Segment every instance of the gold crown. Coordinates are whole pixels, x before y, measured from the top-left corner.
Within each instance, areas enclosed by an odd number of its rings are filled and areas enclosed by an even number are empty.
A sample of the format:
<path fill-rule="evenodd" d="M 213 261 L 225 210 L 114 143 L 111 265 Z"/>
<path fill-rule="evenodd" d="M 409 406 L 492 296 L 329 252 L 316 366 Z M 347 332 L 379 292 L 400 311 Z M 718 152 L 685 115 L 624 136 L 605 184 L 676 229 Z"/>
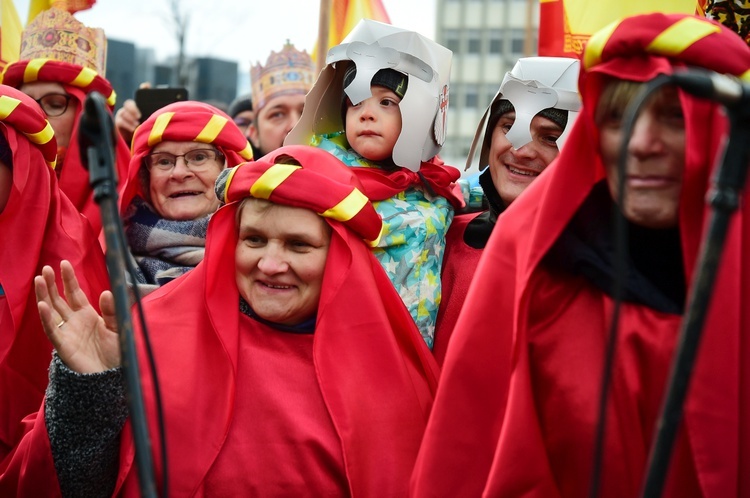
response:
<path fill-rule="evenodd" d="M 22 32 L 20 54 L 20 60 L 49 59 L 75 64 L 96 71 L 99 75 L 104 76 L 106 67 L 106 40 L 103 29 L 97 28 L 88 28 L 72 16 L 69 12 L 54 7 L 40 13 Z"/>
<path fill-rule="evenodd" d="M 277 96 L 295 94 L 307 94 L 312 87 L 315 77 L 316 67 L 307 51 L 298 51 L 288 40 L 281 52 L 271 52 L 264 67 L 258 63 L 251 68 L 252 95 L 253 107 L 256 113 L 265 106 L 268 101 Z"/>

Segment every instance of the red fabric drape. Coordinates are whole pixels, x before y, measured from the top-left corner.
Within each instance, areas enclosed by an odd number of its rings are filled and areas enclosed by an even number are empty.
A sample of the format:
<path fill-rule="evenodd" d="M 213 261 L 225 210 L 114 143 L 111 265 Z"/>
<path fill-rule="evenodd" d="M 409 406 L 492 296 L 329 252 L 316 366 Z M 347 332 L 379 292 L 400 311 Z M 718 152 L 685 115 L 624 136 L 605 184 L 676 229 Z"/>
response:
<path fill-rule="evenodd" d="M 549 170 L 501 215 L 483 255 L 448 350 L 438 394 L 413 479 L 413 496 L 522 496 L 526 497 L 585 496 L 590 476 L 599 382 L 612 301 L 580 277 L 550 273 L 540 262 L 594 186 L 604 175 L 593 114 L 606 76 L 644 81 L 692 64 L 724 73 L 742 74 L 750 68 L 750 51 L 737 35 L 705 19 L 688 16 L 655 14 L 625 19 L 609 33 L 601 33 L 586 51 L 579 85 L 585 105 L 564 148 Z M 685 409 L 683 423 L 664 496 L 746 496 L 748 475 L 746 420 L 749 372 L 739 356 L 749 329 L 746 292 L 750 269 L 744 257 L 748 236 L 748 206 L 746 202 L 732 220 Z M 665 315 L 642 306 L 623 305 L 608 417 L 602 488 L 602 496 L 635 496 L 639 490 L 681 318 Z M 719 106 L 681 94 L 686 121 L 686 157 L 679 220 L 686 280 L 690 284 L 708 214 L 704 199 L 709 179 L 727 124 Z M 672 26 L 694 35 L 676 37 L 677 44 L 651 43 Z"/>
<path fill-rule="evenodd" d="M 102 252 L 87 222 L 59 190 L 54 171 L 48 165 L 40 147 L 32 143 L 24 134 L 38 132 L 48 126 L 35 102 L 21 92 L 6 86 L 0 86 L 0 97 L 21 101 L 0 126 L 12 152 L 12 183 L 8 204 L 0 214 L 0 231 L 3 235 L 3 242 L 0 246 L 0 281 L 5 297 L 0 299 L 0 462 L 24 433 L 18 422 L 25 416 L 38 410 L 47 384 L 47 371 L 51 356 L 52 347 L 42 328 L 37 309 L 32 280 L 46 264 L 58 270 L 61 259 L 70 260 L 79 275 L 81 287 L 96 307 L 100 292 L 109 287 L 107 273 Z M 22 113 L 35 129 L 19 129 L 10 120 Z"/>

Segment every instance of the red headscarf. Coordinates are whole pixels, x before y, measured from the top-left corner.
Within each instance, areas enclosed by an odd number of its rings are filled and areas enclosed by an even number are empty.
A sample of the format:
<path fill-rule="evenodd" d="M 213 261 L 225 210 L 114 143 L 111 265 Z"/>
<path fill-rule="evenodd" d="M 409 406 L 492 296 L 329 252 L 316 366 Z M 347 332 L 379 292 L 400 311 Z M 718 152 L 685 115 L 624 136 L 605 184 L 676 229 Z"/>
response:
<path fill-rule="evenodd" d="M 606 76 L 642 82 L 691 65 L 740 76 L 750 71 L 750 50 L 734 32 L 706 19 L 684 15 L 647 14 L 617 21 L 592 37 L 586 48 L 579 85 L 585 106 L 557 160 L 500 217 L 481 260 L 447 354 L 436 403 L 413 479 L 414 496 L 429 496 L 584 496 L 590 480 L 597 401 L 612 299 L 595 290 L 582 278 L 551 273 L 540 263 L 594 187 L 605 175 L 599 151 L 599 133 L 593 118 Z M 743 496 L 750 494 L 749 437 L 745 427 L 750 411 L 750 373 L 741 360 L 750 356 L 750 312 L 747 282 L 750 276 L 744 245 L 750 236 L 749 206 L 745 202 L 730 228 L 685 409 L 685 416 L 665 496 L 688 496 L 692 492 L 708 497 Z M 634 304 L 623 304 L 609 409 L 601 496 L 636 496 L 641 484 L 680 319 Z M 718 105 L 681 94 L 686 130 L 686 153 L 679 222 L 686 280 L 690 286 L 708 210 L 703 199 L 727 123 Z"/>
<path fill-rule="evenodd" d="M 120 212 L 124 213 L 136 195 L 148 201 L 149 197 L 140 178 L 140 172 L 144 158 L 156 144 L 165 141 L 198 142 L 214 145 L 226 158 L 228 167 L 232 167 L 244 161 L 253 160 L 252 149 L 247 139 L 230 117 L 217 108 L 208 104 L 194 101 L 183 101 L 170 104 L 155 112 L 135 130 L 132 147 L 132 157 L 128 168 L 127 179 L 120 198 Z"/>
<path fill-rule="evenodd" d="M 52 347 L 43 330 L 37 309 L 33 280 L 45 264 L 58 269 L 62 258 L 72 263 L 79 277 L 81 287 L 96 307 L 101 291 L 109 287 L 106 268 L 101 250 L 88 224 L 66 197 L 60 193 L 54 171 L 56 146 L 52 129 L 36 103 L 22 92 L 6 86 L 0 86 L 0 128 L 12 153 L 12 184 L 7 205 L 0 215 L 0 232 L 3 238 L 0 247 L 0 282 L 4 295 L 0 300 L 0 462 L 21 436 L 19 423 L 23 417 L 39 409 L 48 380 L 47 373 Z"/>
<path fill-rule="evenodd" d="M 332 232 L 314 333 L 313 356 L 318 383 L 343 449 L 346 474 L 353 496 L 404 496 L 436 386 L 436 367 L 411 318 L 381 267 L 363 240 L 376 240 L 383 225 L 353 173 L 326 151 L 306 146 L 289 146 L 277 150 L 258 161 L 242 164 L 232 170 L 225 190 L 228 203 L 213 216 L 209 225 L 205 258 L 192 272 L 148 295 L 144 304 L 159 373 L 166 421 L 171 480 L 170 489 L 174 496 L 191 496 L 202 483 L 224 445 L 234 414 L 235 390 L 249 379 L 237 379 L 239 328 L 239 294 L 235 280 L 236 217 L 240 199 L 250 196 L 285 205 L 310 209 L 324 217 Z M 124 433 L 121 463 L 122 495 L 138 495 L 129 434 Z M 282 156 L 291 156 L 303 166 L 273 164 Z M 148 377 L 143 389 L 148 397 L 152 391 Z"/>
<path fill-rule="evenodd" d="M 32 59 L 12 63 L 4 68 L 0 83 L 17 88 L 32 82 L 57 82 L 63 85 L 66 92 L 73 97 L 70 104 L 75 106 L 75 122 L 67 149 L 64 153 L 64 165 L 60 165 L 59 182 L 60 188 L 80 212 L 84 214 L 91 224 L 94 232 L 98 234 L 102 228 L 101 223 L 100 208 L 93 199 L 93 192 L 89 183 L 89 172 L 83 167 L 78 141 L 78 131 L 85 98 L 91 91 L 96 91 L 104 96 L 111 111 L 115 106 L 116 95 L 110 83 L 92 69 L 66 62 L 47 59 Z M 120 135 L 116 133 L 115 152 L 115 167 L 118 178 L 118 185 L 122 186 L 126 174 L 130 153 L 127 145 Z"/>

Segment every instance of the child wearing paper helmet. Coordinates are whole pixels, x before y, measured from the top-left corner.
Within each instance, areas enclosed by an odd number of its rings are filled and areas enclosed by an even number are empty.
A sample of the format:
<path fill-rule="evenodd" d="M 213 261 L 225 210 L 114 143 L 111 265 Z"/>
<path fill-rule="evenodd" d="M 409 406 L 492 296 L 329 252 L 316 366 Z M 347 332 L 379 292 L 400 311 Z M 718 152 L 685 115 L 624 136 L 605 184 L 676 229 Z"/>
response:
<path fill-rule="evenodd" d="M 432 346 L 436 316 L 441 298 L 440 274 L 444 247 L 444 239 L 456 209 L 465 204 L 457 183 L 460 173 L 456 168 L 444 165 L 437 155 L 444 141 L 452 51 L 414 32 L 366 19 L 358 24 L 341 44 L 329 50 L 327 64 L 306 99 L 303 115 L 286 139 L 285 144 L 310 144 L 323 148 L 354 169 L 378 212 L 384 219 L 384 228 L 374 252 L 405 303 L 428 346 Z"/>

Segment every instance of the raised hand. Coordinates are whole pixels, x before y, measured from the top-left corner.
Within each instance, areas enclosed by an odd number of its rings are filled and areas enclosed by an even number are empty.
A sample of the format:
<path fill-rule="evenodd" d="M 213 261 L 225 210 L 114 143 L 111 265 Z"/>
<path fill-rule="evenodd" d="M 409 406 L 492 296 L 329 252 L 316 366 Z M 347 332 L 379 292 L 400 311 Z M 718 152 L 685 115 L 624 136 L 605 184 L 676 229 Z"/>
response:
<path fill-rule="evenodd" d="M 65 297 L 60 296 L 55 281 L 55 272 L 49 265 L 42 268 L 42 275 L 35 277 L 34 283 L 40 317 L 44 329 L 62 361 L 71 369 L 80 373 L 92 373 L 104 371 L 120 365 L 120 350 L 113 295 L 108 291 L 104 291 L 100 297 L 101 315 L 93 308 L 79 285 L 72 266 L 68 261 L 61 261 L 61 275 Z"/>

